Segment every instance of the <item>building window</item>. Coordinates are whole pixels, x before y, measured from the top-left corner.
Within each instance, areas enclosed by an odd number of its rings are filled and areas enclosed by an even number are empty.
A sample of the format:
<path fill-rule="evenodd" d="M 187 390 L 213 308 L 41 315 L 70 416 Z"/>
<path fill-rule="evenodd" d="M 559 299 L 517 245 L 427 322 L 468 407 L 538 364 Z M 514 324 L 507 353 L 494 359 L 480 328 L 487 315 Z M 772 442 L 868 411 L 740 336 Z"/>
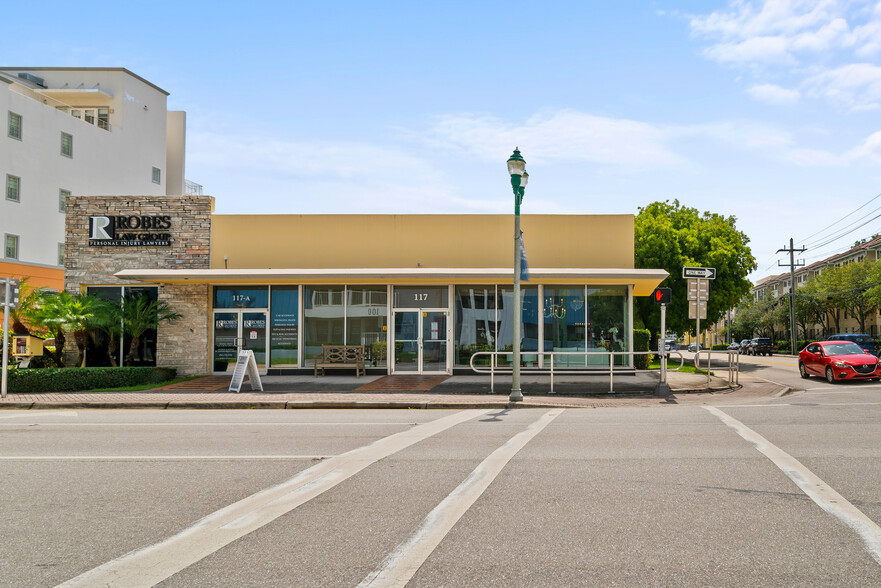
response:
<path fill-rule="evenodd" d="M 152 170 L 152 182 L 158 184 L 162 183 L 161 182 L 161 171 L 159 168 L 153 167 Z"/>
<path fill-rule="evenodd" d="M 64 266 L 65 247 L 64 243 L 58 243 L 58 265 L 60 266 Z"/>
<path fill-rule="evenodd" d="M 86 367 L 117 366 L 155 366 L 157 353 L 157 330 L 149 329 L 140 335 L 137 347 L 132 346 L 133 338 L 130 333 L 125 333 L 120 322 L 119 328 L 106 330 L 97 329 L 90 332 L 86 356 Z M 147 302 L 157 301 L 158 297 L 158 288 L 154 286 L 88 286 L 87 293 L 120 306 L 123 313 L 126 304 L 137 304 L 140 298 L 145 298 Z"/>
<path fill-rule="evenodd" d="M 22 139 L 22 116 L 10 111 L 8 113 L 8 137 L 20 140 Z"/>
<path fill-rule="evenodd" d="M 18 177 L 7 174 L 6 197 L 7 200 L 18 202 L 20 201 L 20 178 Z"/>
<path fill-rule="evenodd" d="M 11 259 L 18 259 L 18 252 L 19 238 L 17 235 L 5 234 L 5 257 Z"/>
<path fill-rule="evenodd" d="M 89 107 L 79 108 L 57 107 L 57 110 L 64 112 L 78 119 L 90 124 L 95 125 L 104 130 L 111 130 L 111 126 L 109 118 L 110 109 L 105 107 Z"/>
<path fill-rule="evenodd" d="M 72 158 L 73 154 L 73 147 L 72 149 L 73 138 L 70 134 L 63 132 L 61 134 L 61 155 Z"/>
<path fill-rule="evenodd" d="M 71 194 L 70 190 L 60 189 L 59 192 L 59 212 L 64 213 L 66 212 L 66 207 L 67 199 Z"/>

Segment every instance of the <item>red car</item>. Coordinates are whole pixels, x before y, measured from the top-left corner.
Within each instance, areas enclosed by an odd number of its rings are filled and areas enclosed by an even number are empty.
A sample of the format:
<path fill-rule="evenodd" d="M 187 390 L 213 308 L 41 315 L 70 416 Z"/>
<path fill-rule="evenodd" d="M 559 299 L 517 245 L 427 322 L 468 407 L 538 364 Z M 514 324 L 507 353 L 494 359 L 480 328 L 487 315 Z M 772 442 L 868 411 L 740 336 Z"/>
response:
<path fill-rule="evenodd" d="M 802 378 L 807 378 L 813 375 L 824 377 L 831 383 L 848 380 L 867 379 L 876 381 L 881 379 L 881 367 L 879 367 L 879 358 L 864 350 L 856 343 L 839 341 L 825 341 L 808 344 L 799 354 L 799 370 Z"/>

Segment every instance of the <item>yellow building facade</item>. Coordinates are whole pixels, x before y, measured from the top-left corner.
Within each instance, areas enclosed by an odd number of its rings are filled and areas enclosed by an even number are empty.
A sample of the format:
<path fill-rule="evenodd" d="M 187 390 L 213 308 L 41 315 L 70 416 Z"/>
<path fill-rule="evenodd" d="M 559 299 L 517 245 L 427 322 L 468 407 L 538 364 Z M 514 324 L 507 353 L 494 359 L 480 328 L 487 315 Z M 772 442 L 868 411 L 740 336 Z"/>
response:
<path fill-rule="evenodd" d="M 262 371 L 277 374 L 310 370 L 326 344 L 364 347 L 368 371 L 375 373 L 449 373 L 469 369 L 475 352 L 484 363 L 493 352 L 503 364 L 512 350 L 514 233 L 511 215 L 220 215 L 209 212 L 196 216 L 161 205 L 149 208 L 163 211 L 163 245 L 138 247 L 136 255 L 126 256 L 132 249 L 85 238 L 88 228 L 126 207 L 123 196 L 118 203 L 81 198 L 81 220 L 68 227 L 76 246 L 71 264 L 78 267 L 67 288 L 98 292 L 104 288 L 155 289 L 155 296 L 186 309 L 183 325 L 159 327 L 154 355 L 160 366 L 176 345 L 162 345 L 163 333 L 194 333 L 188 353 L 194 359 L 182 373 L 227 373 L 240 350 L 252 349 Z M 554 365 L 585 368 L 602 361 L 597 351 L 632 351 L 633 296 L 647 296 L 668 274 L 663 270 L 634 269 L 634 215 L 524 215 L 521 222 L 529 268 L 528 280 L 522 281 L 521 338 L 524 366 L 545 367 L 555 351 L 569 354 Z M 633 356 L 621 355 L 615 362 L 630 366 Z M 138 216 L 141 212 L 128 208 L 122 215 Z M 105 277 L 89 268 L 101 266 Z"/>

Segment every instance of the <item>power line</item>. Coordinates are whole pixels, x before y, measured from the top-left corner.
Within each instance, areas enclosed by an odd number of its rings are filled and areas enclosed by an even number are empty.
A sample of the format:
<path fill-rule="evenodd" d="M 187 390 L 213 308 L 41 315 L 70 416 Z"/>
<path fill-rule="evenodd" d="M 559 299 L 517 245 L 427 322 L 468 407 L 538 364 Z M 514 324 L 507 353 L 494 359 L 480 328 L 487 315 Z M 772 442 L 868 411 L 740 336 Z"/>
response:
<path fill-rule="evenodd" d="M 797 240 L 801 243 L 805 243 L 809 239 L 815 236 L 820 234 L 830 228 L 836 225 L 857 212 L 868 205 L 875 200 L 881 197 L 881 193 L 880 193 L 874 197 L 850 213 L 824 228 L 802 239 Z"/>

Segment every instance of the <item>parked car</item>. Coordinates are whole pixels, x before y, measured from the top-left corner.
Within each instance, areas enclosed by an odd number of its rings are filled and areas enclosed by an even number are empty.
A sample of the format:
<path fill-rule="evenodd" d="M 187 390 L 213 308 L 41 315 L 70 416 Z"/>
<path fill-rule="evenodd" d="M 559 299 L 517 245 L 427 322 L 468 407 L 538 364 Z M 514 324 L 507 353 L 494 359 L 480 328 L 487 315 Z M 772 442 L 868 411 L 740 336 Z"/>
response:
<path fill-rule="evenodd" d="M 668 351 L 673 351 L 678 350 L 678 343 L 676 339 L 669 339 L 665 340 L 665 349 Z"/>
<path fill-rule="evenodd" d="M 739 351 L 740 349 L 740 343 L 736 342 L 732 342 L 727 346 L 727 350 L 734 351 Z"/>
<path fill-rule="evenodd" d="M 698 345 L 694 342 L 693 342 L 689 344 L 687 349 L 691 352 L 696 352 L 698 349 Z"/>
<path fill-rule="evenodd" d="M 881 380 L 881 364 L 878 357 L 868 352 L 855 343 L 844 341 L 824 341 L 809 344 L 799 354 L 799 369 L 801 377 L 806 379 L 813 375 L 823 377 L 831 383 L 849 380 L 867 379 L 876 381 Z"/>
<path fill-rule="evenodd" d="M 740 344 L 739 350 L 741 353 L 745 353 L 748 347 L 748 345 L 750 341 L 750 339 L 743 339 L 745 340 L 741 340 L 739 346 Z"/>
<path fill-rule="evenodd" d="M 770 338 L 759 338 L 755 338 L 749 341 L 745 352 L 746 354 L 755 356 L 760 355 L 772 355 L 772 344 Z"/>
<path fill-rule="evenodd" d="M 866 351 L 878 356 L 879 348 L 875 341 L 871 336 L 866 334 L 851 333 L 849 334 L 838 334 L 830 336 L 827 340 L 832 341 L 846 341 L 855 343 Z"/>

